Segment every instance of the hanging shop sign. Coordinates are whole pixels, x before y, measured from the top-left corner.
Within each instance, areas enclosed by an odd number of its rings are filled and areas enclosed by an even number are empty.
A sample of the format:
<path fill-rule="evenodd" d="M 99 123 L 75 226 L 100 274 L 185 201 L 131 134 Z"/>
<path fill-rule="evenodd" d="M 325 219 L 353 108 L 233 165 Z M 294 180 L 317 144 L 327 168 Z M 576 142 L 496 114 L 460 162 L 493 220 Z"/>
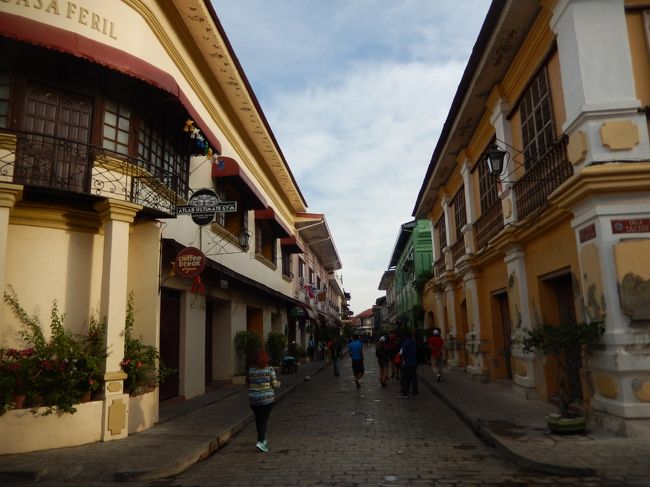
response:
<path fill-rule="evenodd" d="M 176 275 L 181 277 L 190 279 L 195 278 L 202 272 L 206 264 L 206 257 L 200 250 L 194 247 L 186 247 L 177 254 L 174 262 Z"/>
<path fill-rule="evenodd" d="M 201 226 L 210 224 L 214 219 L 216 213 L 233 212 L 237 211 L 237 201 L 221 201 L 215 192 L 210 189 L 205 188 L 195 191 L 189 200 L 188 205 L 177 206 L 176 210 L 177 215 L 191 215 L 192 219 L 196 224 Z"/>

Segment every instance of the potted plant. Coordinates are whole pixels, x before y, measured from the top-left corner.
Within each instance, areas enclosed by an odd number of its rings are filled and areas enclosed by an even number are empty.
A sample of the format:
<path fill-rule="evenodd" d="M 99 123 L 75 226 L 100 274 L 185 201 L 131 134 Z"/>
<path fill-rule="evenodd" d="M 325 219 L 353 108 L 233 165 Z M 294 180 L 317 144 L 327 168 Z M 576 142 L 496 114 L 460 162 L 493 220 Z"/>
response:
<path fill-rule="evenodd" d="M 135 322 L 134 295 L 130 292 L 127 305 L 124 335 L 125 341 L 124 356 L 120 364 L 123 371 L 127 373 L 127 377 L 124 382 L 124 390 L 131 396 L 137 396 L 154 390 L 167 377 L 176 371 L 169 368 L 161 361 L 159 353 L 155 346 L 145 344 L 140 340 L 134 337 L 133 332 Z"/>
<path fill-rule="evenodd" d="M 277 366 L 281 365 L 284 354 L 287 347 L 287 338 L 284 334 L 275 332 L 270 332 L 267 336 L 266 345 L 266 349 L 269 354 L 272 365 Z"/>
<path fill-rule="evenodd" d="M 523 350 L 527 352 L 540 351 L 547 356 L 553 356 L 557 360 L 558 370 L 557 380 L 559 391 L 559 414 L 552 415 L 547 418 L 547 425 L 552 432 L 559 433 L 574 433 L 583 432 L 586 427 L 586 417 L 570 413 L 571 397 L 567 377 L 567 368 L 584 363 L 585 356 L 589 349 L 598 342 L 605 329 L 603 322 L 581 323 L 564 322 L 558 325 L 553 325 L 546 323 L 533 330 L 527 330 L 527 336 L 522 340 Z M 573 361 L 570 357 L 576 357 Z"/>
<path fill-rule="evenodd" d="M 235 347 L 240 357 L 242 367 L 245 374 L 247 368 L 252 362 L 255 354 L 262 346 L 260 338 L 255 332 L 247 330 L 248 331 L 240 331 L 235 334 L 234 341 Z"/>

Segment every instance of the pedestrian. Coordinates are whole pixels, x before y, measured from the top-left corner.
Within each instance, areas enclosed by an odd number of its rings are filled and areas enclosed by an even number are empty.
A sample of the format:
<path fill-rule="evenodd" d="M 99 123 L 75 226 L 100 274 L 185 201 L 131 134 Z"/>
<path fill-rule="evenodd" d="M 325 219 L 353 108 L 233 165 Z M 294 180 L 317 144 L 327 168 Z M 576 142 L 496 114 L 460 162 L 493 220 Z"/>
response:
<path fill-rule="evenodd" d="M 325 344 L 324 351 L 324 355 L 326 363 L 330 364 L 331 360 L 331 351 L 333 342 L 330 338 Z"/>
<path fill-rule="evenodd" d="M 340 376 L 339 369 L 339 360 L 342 355 L 342 348 L 340 340 L 337 336 L 332 342 L 330 348 L 330 356 L 333 367 L 334 376 Z"/>
<path fill-rule="evenodd" d="M 268 452 L 269 448 L 266 436 L 267 425 L 269 416 L 274 404 L 275 395 L 274 390 L 280 387 L 280 382 L 277 380 L 274 368 L 269 366 L 269 358 L 267 353 L 263 350 L 259 350 L 256 354 L 253 366 L 248 369 L 249 395 L 249 400 L 250 406 L 254 413 L 257 432 L 257 440 L 256 447 L 263 452 Z"/>
<path fill-rule="evenodd" d="M 410 393 L 412 397 L 418 397 L 419 392 L 418 389 L 417 368 L 418 364 L 417 349 L 417 345 L 413 338 L 410 330 L 405 330 L 400 353 L 402 358 L 401 375 L 401 398 L 408 398 Z"/>
<path fill-rule="evenodd" d="M 401 358 L 399 355 L 401 344 L 398 335 L 393 331 L 389 334 L 388 343 L 388 348 L 390 360 L 391 375 L 391 379 L 393 379 L 398 383 L 400 379 L 400 372 Z"/>
<path fill-rule="evenodd" d="M 376 347 L 376 355 L 380 369 L 380 375 L 379 380 L 382 386 L 382 387 L 386 387 L 388 382 L 388 377 L 390 362 L 390 357 L 388 348 L 388 344 L 385 336 L 381 336 L 377 342 Z"/>
<path fill-rule="evenodd" d="M 436 382 L 440 382 L 442 379 L 442 375 L 444 363 L 444 339 L 440 336 L 440 332 L 438 329 L 434 329 L 432 336 L 428 340 L 428 344 L 431 355 L 431 364 Z"/>
<path fill-rule="evenodd" d="M 359 381 L 364 374 L 363 351 L 363 343 L 361 342 L 357 333 L 354 333 L 352 342 L 348 345 L 348 352 L 352 360 L 352 368 L 354 377 L 354 381 L 357 388 L 360 388 L 361 386 Z"/>

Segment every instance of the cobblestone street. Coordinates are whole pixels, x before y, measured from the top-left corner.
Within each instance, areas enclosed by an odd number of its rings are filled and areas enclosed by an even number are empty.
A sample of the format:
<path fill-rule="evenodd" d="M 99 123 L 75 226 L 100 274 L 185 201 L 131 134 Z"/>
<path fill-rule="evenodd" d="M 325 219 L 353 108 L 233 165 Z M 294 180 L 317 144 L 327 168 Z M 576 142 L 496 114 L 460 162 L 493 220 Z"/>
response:
<path fill-rule="evenodd" d="M 213 457 L 194 466 L 175 479 L 153 483 L 157 485 L 189 486 L 222 485 L 334 485 L 351 486 L 384 485 L 612 485 L 600 479 L 556 477 L 523 470 L 503 459 L 492 449 L 484 445 L 457 416 L 421 384 L 419 398 L 398 399 L 398 385 L 393 381 L 385 390 L 379 386 L 377 365 L 371 347 L 366 349 L 366 374 L 358 391 L 352 379 L 349 359 L 343 360 L 341 377 L 334 377 L 330 368 L 323 370 L 297 391 L 278 404 L 271 415 L 268 434 L 270 452 L 265 454 L 255 450 L 255 428 L 252 423 Z"/>

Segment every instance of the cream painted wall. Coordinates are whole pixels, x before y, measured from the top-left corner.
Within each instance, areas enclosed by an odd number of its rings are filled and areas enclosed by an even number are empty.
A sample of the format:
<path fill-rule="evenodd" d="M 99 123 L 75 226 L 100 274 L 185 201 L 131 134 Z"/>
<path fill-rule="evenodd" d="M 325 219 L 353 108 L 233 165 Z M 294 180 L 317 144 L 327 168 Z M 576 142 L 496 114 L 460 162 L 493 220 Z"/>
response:
<path fill-rule="evenodd" d="M 205 335 L 205 297 L 191 292 L 183 292 L 181 296 L 180 313 L 180 334 L 179 377 L 180 381 L 179 388 L 179 393 L 188 399 L 203 394 L 205 389 L 205 371 L 204 367 L 205 357 L 204 341 Z"/>
<path fill-rule="evenodd" d="M 7 277 L 7 284 L 12 286 L 22 307 L 31 315 L 39 314 L 46 336 L 49 336 L 50 314 L 52 303 L 56 300 L 60 312 L 65 314 L 65 327 L 75 332 L 82 332 L 90 316 L 98 314 L 101 271 L 102 238 L 95 234 L 47 227 L 10 224 L 9 231 L 6 269 Z M 1 343 L 8 345 L 21 344 L 17 340 L 16 332 L 19 327 L 19 323 L 9 308 L 4 305 L 3 310 Z"/>
<path fill-rule="evenodd" d="M 233 345 L 234 332 L 232 330 L 231 301 L 215 300 L 213 304 L 213 377 L 218 380 L 229 380 L 234 373 L 235 353 Z"/>

